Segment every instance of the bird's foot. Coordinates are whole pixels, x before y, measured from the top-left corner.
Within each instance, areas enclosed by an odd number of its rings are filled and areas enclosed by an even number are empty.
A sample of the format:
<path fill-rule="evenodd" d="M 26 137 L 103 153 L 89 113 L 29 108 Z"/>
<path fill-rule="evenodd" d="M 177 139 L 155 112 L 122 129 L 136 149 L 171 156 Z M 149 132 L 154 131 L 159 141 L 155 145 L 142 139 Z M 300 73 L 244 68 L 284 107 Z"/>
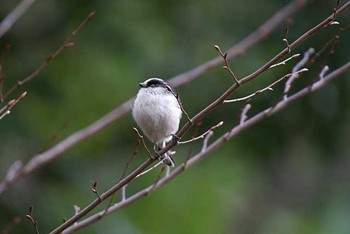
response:
<path fill-rule="evenodd" d="M 171 134 L 172 138 L 172 142 L 173 141 L 177 144 L 180 139 L 180 137 L 179 137 L 175 134 Z"/>

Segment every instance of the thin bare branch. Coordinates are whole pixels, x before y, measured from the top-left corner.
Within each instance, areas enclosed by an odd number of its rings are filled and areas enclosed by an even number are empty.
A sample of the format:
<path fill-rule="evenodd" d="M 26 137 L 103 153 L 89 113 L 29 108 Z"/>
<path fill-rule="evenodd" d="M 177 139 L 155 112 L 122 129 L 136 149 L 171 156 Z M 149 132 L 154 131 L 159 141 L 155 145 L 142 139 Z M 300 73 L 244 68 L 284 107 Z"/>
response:
<path fill-rule="evenodd" d="M 188 114 L 185 110 L 182 103 L 180 99 L 180 95 L 179 94 L 175 94 L 173 93 L 175 96 L 179 104 L 181 110 L 184 114 L 186 117 L 189 123 L 190 122 L 191 124 L 191 119 Z"/>
<path fill-rule="evenodd" d="M 0 109 L 0 120 L 2 120 L 5 116 L 10 114 L 11 113 L 11 109 L 20 101 L 25 97 L 26 97 L 27 93 L 28 92 L 24 92 L 16 99 L 10 100 L 4 107 Z"/>
<path fill-rule="evenodd" d="M 283 40 L 283 43 L 284 41 L 287 47 L 288 51 L 289 54 L 291 52 L 290 43 L 289 45 L 288 37 L 289 27 L 286 27 L 285 30 L 285 36 Z"/>
<path fill-rule="evenodd" d="M 205 139 L 204 137 L 203 144 L 201 150 L 201 152 L 204 152 L 207 148 L 209 140 L 214 133 L 214 131 L 210 131 L 207 135 L 206 133 Z M 187 159 L 186 163 L 188 161 Z"/>
<path fill-rule="evenodd" d="M 219 127 L 223 125 L 223 123 L 225 122 L 221 121 L 219 123 L 213 126 L 205 132 L 202 134 L 189 140 L 185 141 L 178 142 L 179 145 L 183 144 L 187 144 L 195 141 L 201 139 L 205 138 L 207 134 L 208 134 L 212 131 L 213 131 Z"/>
<path fill-rule="evenodd" d="M 290 60 L 294 58 L 296 58 L 300 56 L 300 54 L 295 54 L 291 56 L 281 62 L 274 64 L 269 67 L 270 69 L 281 65 L 286 65 L 286 63 Z"/>
<path fill-rule="evenodd" d="M 293 68 L 292 70 L 292 74 L 287 81 L 285 85 L 284 94 L 284 99 L 287 99 L 288 92 L 289 92 L 291 88 L 293 83 L 299 76 L 301 70 L 303 70 L 302 67 L 306 65 L 308 62 L 311 56 L 315 52 L 314 48 L 309 48 L 304 54 L 303 59 L 298 62 Z"/>
<path fill-rule="evenodd" d="M 134 131 L 138 136 L 141 140 L 144 148 L 148 154 L 149 157 L 153 159 L 153 158 L 152 154 L 148 148 L 144 139 L 143 135 L 141 135 L 137 128 L 134 127 L 133 129 Z"/>
<path fill-rule="evenodd" d="M 165 160 L 165 158 L 161 161 L 160 161 L 151 167 L 146 170 L 145 170 L 141 173 L 136 176 L 135 178 L 141 177 L 142 176 L 148 173 L 158 167 L 158 166 L 163 164 L 163 160 Z"/>
<path fill-rule="evenodd" d="M 96 181 L 94 182 L 90 181 L 91 185 L 92 185 L 92 189 L 93 193 L 97 195 L 98 199 L 101 200 L 101 198 L 99 193 L 97 189 L 97 182 Z"/>
<path fill-rule="evenodd" d="M 122 187 L 121 192 L 121 201 L 125 201 L 126 199 L 126 189 L 127 185 L 126 185 Z"/>
<path fill-rule="evenodd" d="M 250 109 L 251 109 L 252 105 L 248 103 L 244 106 L 244 107 L 241 112 L 239 125 L 245 124 L 244 123 L 248 118 L 247 114 Z"/>
<path fill-rule="evenodd" d="M 228 70 L 228 71 L 233 79 L 234 79 L 235 83 L 239 86 L 240 85 L 239 81 L 236 77 L 229 64 L 227 57 L 227 53 L 224 54 L 221 49 L 218 45 L 214 45 L 214 48 L 217 50 L 224 61 L 224 65 L 223 68 L 227 70 Z"/>
<path fill-rule="evenodd" d="M 319 79 L 322 80 L 324 79 L 325 74 L 329 71 L 329 67 L 327 65 L 325 66 L 324 66 L 319 75 Z"/>
<path fill-rule="evenodd" d="M 81 208 L 79 206 L 75 205 L 74 206 L 74 210 L 75 212 L 74 213 L 76 214 L 80 212 Z"/>
<path fill-rule="evenodd" d="M 29 214 L 26 215 L 26 216 L 30 221 L 33 225 L 35 229 L 35 233 L 38 234 L 39 234 L 38 223 L 34 217 L 33 214 L 33 206 L 30 206 L 29 209 Z"/>

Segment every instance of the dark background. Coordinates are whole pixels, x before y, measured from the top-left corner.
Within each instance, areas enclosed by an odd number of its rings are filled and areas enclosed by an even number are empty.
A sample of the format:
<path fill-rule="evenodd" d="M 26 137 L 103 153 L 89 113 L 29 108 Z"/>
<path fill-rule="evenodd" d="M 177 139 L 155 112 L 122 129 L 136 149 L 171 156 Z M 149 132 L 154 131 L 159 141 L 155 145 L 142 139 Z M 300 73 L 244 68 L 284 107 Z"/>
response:
<path fill-rule="evenodd" d="M 17 159 L 26 162 L 34 155 L 96 120 L 136 94 L 139 82 L 149 77 L 170 78 L 217 56 L 213 44 L 219 44 L 224 51 L 237 43 L 290 1 L 255 1 L 251 0 L 239 1 L 128 1 L 47 1 L 36 1 L 30 9 L 0 41 L 1 50 L 7 44 L 12 44 L 12 51 L 3 66 L 5 75 L 4 90 L 29 74 L 53 51 L 58 48 L 80 22 L 92 11 L 96 11 L 96 17 L 76 36 L 74 48 L 67 50 L 48 65 L 40 75 L 13 94 L 13 99 L 25 90 L 29 94 L 13 110 L 11 114 L 0 121 L 0 177 L 4 178 L 9 167 Z M 321 90 L 295 103 L 288 108 L 244 132 L 166 186 L 134 204 L 81 231 L 80 233 L 320 233 L 347 233 L 350 229 L 350 144 L 349 72 Z M 91 191 L 90 181 L 97 181 L 99 191 L 103 192 L 116 182 L 134 149 L 137 138 L 132 129 L 135 125 L 130 114 L 108 129 L 78 145 L 44 168 L 18 182 L 0 197 L 0 230 L 11 229 L 10 233 L 33 233 L 34 229 L 25 216 L 30 205 L 34 205 L 34 216 L 38 220 L 41 233 L 47 233 L 74 213 L 73 205 L 84 207 L 96 197 Z M 232 83 L 232 79 L 224 69 L 217 67 L 185 86 L 177 88 L 188 113 L 192 116 L 218 97 Z M 282 49 L 285 25 L 281 25 L 272 35 L 232 61 L 231 66 L 239 78 L 251 73 Z M 316 1 L 299 12 L 291 22 L 288 39 L 292 41 L 331 13 L 337 1 Z M 215 133 L 213 139 L 235 124 L 243 103 L 223 105 L 205 118 L 200 133 L 223 119 L 225 125 Z M 240 88 L 232 97 L 238 97 L 251 93 L 289 72 L 297 60 L 293 60 L 286 66 L 270 71 L 254 81 Z M 337 51 L 328 61 L 331 71 L 349 61 L 349 30 L 342 34 Z M 293 52 L 302 53 L 312 46 L 317 50 L 330 40 L 340 26 L 334 26 L 313 37 Z M 282 84 L 273 92 L 267 92 L 253 99 L 250 115 L 271 105 L 281 98 Z M 159 169 L 131 183 L 126 194 L 131 195 L 155 181 Z M 9 13 L 20 1 L 2 0 L 0 4 L 0 20 Z M 293 92 L 309 83 L 320 68 L 316 63 L 313 71 L 293 87 Z M 176 163 L 180 164 L 186 157 L 190 146 L 177 147 Z M 131 169 L 143 162 L 147 156 L 143 150 L 131 165 Z M 349 13 L 338 18 L 343 26 L 349 23 Z M 17 216 L 23 218 L 19 224 L 13 226 L 12 221 Z M 201 141 L 194 148 L 200 149 Z M 191 132 L 184 137 L 190 139 Z M 51 140 L 54 135 L 60 136 Z"/>

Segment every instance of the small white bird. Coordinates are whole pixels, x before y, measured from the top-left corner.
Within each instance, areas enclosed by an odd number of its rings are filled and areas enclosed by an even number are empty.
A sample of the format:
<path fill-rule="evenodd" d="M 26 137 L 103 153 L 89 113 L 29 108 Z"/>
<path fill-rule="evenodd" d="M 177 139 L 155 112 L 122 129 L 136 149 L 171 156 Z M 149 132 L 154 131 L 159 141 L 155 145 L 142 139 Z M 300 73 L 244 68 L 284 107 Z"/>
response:
<path fill-rule="evenodd" d="M 133 105 L 132 112 L 133 118 L 144 134 L 149 139 L 155 144 L 155 151 L 165 147 L 166 143 L 170 141 L 178 130 L 182 112 L 179 102 L 173 90 L 164 80 L 157 78 L 151 78 L 139 84 L 141 88 L 140 89 Z M 169 151 L 159 159 L 168 166 L 174 166 L 174 162 L 171 156 L 175 152 Z"/>

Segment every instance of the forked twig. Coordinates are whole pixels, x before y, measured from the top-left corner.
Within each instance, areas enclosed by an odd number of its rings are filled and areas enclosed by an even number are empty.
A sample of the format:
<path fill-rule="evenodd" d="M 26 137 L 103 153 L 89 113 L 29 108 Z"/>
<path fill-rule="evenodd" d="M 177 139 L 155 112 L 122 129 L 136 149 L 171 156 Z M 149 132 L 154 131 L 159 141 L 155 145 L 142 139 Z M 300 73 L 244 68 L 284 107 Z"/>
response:
<path fill-rule="evenodd" d="M 230 74 L 238 86 L 240 85 L 240 83 L 238 79 L 237 79 L 230 66 L 228 61 L 227 56 L 228 54 L 227 53 L 223 53 L 221 49 L 218 45 L 214 45 L 214 48 L 217 50 L 224 61 L 224 65 L 223 68 L 229 71 Z"/>
<path fill-rule="evenodd" d="M 94 182 L 90 181 L 91 185 L 92 185 L 92 189 L 93 193 L 97 195 L 98 199 L 102 202 L 101 196 L 100 195 L 97 189 L 97 182 L 96 181 Z"/>
<path fill-rule="evenodd" d="M 5 106 L 0 109 L 0 120 L 4 118 L 5 116 L 10 114 L 11 113 L 11 109 L 21 100 L 25 97 L 26 97 L 27 93 L 28 92 L 23 92 L 17 99 L 10 100 Z"/>
<path fill-rule="evenodd" d="M 313 48 L 309 48 L 304 54 L 303 59 L 302 59 L 294 66 L 292 70 L 292 74 L 287 81 L 285 85 L 284 94 L 284 99 L 287 99 L 288 92 L 289 92 L 291 88 L 294 81 L 299 77 L 300 71 L 306 70 L 305 69 L 304 67 L 302 70 L 302 67 L 306 65 L 310 58 L 313 53 L 314 55 L 315 49 Z"/>
<path fill-rule="evenodd" d="M 291 52 L 290 43 L 289 45 L 288 37 L 289 27 L 286 27 L 285 30 L 285 36 L 283 40 L 283 43 L 284 41 L 287 47 L 288 51 L 289 54 Z"/>
<path fill-rule="evenodd" d="M 34 217 L 33 214 L 33 206 L 30 206 L 29 209 L 29 214 L 26 215 L 26 216 L 30 221 L 33 225 L 35 229 L 35 233 L 38 234 L 39 234 L 38 223 Z"/>
<path fill-rule="evenodd" d="M 232 99 L 226 100 L 224 100 L 224 103 L 230 103 L 235 102 L 246 101 L 250 99 L 255 96 L 255 95 L 260 94 L 266 91 L 273 91 L 273 87 L 279 83 L 287 78 L 291 77 L 293 75 L 308 71 L 307 67 L 302 69 L 294 73 L 289 73 L 275 81 L 269 85 L 262 89 L 258 90 L 255 92 L 249 95 L 239 98 Z"/>

